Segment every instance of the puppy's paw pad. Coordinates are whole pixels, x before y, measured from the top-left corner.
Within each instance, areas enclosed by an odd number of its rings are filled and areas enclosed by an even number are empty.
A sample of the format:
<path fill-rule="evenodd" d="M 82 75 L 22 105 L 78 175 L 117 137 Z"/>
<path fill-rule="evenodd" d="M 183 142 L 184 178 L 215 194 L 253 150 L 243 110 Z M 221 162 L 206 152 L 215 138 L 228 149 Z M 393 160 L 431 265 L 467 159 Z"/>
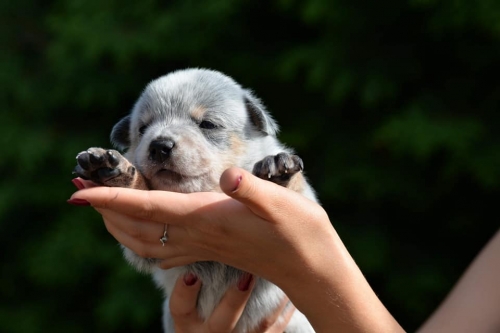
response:
<path fill-rule="evenodd" d="M 104 167 L 113 168 L 118 166 L 120 157 L 122 157 L 117 151 L 111 150 L 107 150 L 100 148 L 89 148 L 88 150 L 80 152 L 76 157 L 78 165 L 85 170 L 92 171 Z"/>
<path fill-rule="evenodd" d="M 253 174 L 261 178 L 266 179 L 273 181 L 278 180 L 286 180 L 295 174 L 303 170 L 303 162 L 301 158 L 296 155 L 292 155 L 287 153 L 282 153 L 272 156 L 268 156 L 254 165 Z"/>
<path fill-rule="evenodd" d="M 118 176 L 124 172 L 120 166 L 122 163 L 127 161 L 120 153 L 115 150 L 107 150 L 100 148 L 89 148 L 88 150 L 80 152 L 76 157 L 77 165 L 74 170 L 74 173 L 78 176 L 84 179 L 91 180 L 99 184 L 103 184 L 109 180 Z"/>

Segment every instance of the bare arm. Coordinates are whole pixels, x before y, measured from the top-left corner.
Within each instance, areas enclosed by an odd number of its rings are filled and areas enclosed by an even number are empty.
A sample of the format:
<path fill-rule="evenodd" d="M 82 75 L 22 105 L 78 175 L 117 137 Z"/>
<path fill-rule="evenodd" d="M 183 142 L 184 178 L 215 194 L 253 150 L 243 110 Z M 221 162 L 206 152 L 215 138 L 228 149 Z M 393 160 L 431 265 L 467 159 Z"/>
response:
<path fill-rule="evenodd" d="M 121 243 L 144 257 L 163 258 L 162 269 L 204 260 L 219 261 L 265 278 L 281 287 L 296 307 L 305 314 L 317 333 L 344 332 L 403 332 L 403 330 L 376 296 L 333 228 L 325 211 L 317 204 L 299 194 L 267 181 L 262 180 L 241 169 L 228 169 L 221 178 L 221 187 L 228 196 L 217 193 L 199 193 L 183 194 L 160 191 L 142 191 L 120 188 L 92 188 L 79 191 L 72 196 L 72 200 L 87 201 L 102 214 L 108 231 Z M 158 240 L 164 229 L 164 222 L 169 224 L 169 240 L 163 248 Z"/>
<path fill-rule="evenodd" d="M 436 311 L 418 331 L 420 333 L 459 333 L 463 332 L 486 333 L 500 332 L 500 230 L 495 235 L 475 259 L 458 282 L 451 292 Z"/>

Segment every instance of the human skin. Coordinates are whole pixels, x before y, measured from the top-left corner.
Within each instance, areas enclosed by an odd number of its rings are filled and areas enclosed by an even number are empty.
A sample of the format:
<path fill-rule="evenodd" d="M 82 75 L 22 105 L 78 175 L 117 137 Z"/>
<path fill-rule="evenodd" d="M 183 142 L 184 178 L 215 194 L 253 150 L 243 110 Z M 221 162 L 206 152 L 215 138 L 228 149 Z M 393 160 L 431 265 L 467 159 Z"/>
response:
<path fill-rule="evenodd" d="M 163 258 L 162 267 L 167 268 L 200 260 L 217 260 L 266 278 L 281 287 L 297 307 L 306 315 L 317 332 L 402 332 L 401 328 L 376 297 L 340 240 L 321 207 L 294 193 L 268 182 L 256 178 L 240 169 L 228 169 L 221 178 L 221 187 L 226 195 L 215 193 L 203 193 L 183 194 L 163 192 L 149 192 L 111 188 L 94 188 L 77 192 L 72 197 L 72 204 L 92 205 L 102 214 L 107 228 L 119 241 L 145 256 Z M 487 333 L 500 331 L 500 289 L 497 284 L 500 279 L 500 230 L 494 236 L 474 260 L 443 303 L 423 325 L 417 333 L 464 333 L 468 332 Z M 199 321 L 194 316 L 196 297 L 201 281 L 189 286 L 179 280 L 174 291 L 179 298 L 171 303 L 178 309 L 177 320 L 185 332 L 202 332 Z M 217 315 L 210 319 L 217 323 L 214 327 L 228 327 L 234 322 L 251 289 L 245 292 L 230 290 L 223 299 Z M 169 239 L 164 249 L 158 244 L 166 221 L 169 225 Z M 273 331 L 264 329 L 258 332 L 280 332 L 280 327 Z M 271 327 L 274 322 L 272 316 L 269 322 Z"/>
<path fill-rule="evenodd" d="M 500 332 L 500 258 L 500 231 L 498 231 L 478 255 L 440 306 L 431 316 L 418 331 L 418 333 L 466 333 L 470 332 L 481 333 L 489 333 Z"/>
<path fill-rule="evenodd" d="M 174 321 L 175 328 L 175 332 L 180 333 L 210 333 L 233 332 L 240 317 L 250 296 L 254 284 L 253 282 L 248 290 L 242 290 L 236 286 L 231 287 L 225 294 L 216 308 L 209 318 L 206 321 L 199 317 L 197 307 L 198 293 L 201 287 L 202 282 L 197 279 L 193 280 L 191 275 L 183 278 L 179 278 L 170 297 L 170 312 Z M 285 298 L 277 309 L 269 316 L 258 325 L 253 331 L 247 333 L 283 333 L 295 309 L 293 306 L 287 308 L 288 298 Z M 277 320 L 283 314 L 283 320 Z"/>
<path fill-rule="evenodd" d="M 78 191 L 69 199 L 72 204 L 90 204 L 102 215 L 107 229 L 117 240 L 141 256 L 163 259 L 160 265 L 164 269 L 199 261 L 218 261 L 262 277 L 278 285 L 300 311 L 304 313 L 317 332 L 403 332 L 402 328 L 378 299 L 345 247 L 332 225 L 326 213 L 320 206 L 297 193 L 255 177 L 242 169 L 230 168 L 221 176 L 220 185 L 224 193 L 194 193 L 184 194 L 161 191 L 144 191 L 120 188 L 94 187 Z M 165 222 L 168 226 L 169 241 L 162 247 L 159 239 L 163 233 Z"/>

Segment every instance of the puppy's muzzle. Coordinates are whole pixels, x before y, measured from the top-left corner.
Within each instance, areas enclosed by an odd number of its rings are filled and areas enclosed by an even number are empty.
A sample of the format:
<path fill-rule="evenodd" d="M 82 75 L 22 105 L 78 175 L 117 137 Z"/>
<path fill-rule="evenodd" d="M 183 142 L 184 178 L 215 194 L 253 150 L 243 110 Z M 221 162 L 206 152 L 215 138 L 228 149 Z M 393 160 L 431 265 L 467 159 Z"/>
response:
<path fill-rule="evenodd" d="M 172 150 L 175 146 L 175 142 L 170 139 L 163 139 L 159 140 L 155 140 L 150 143 L 149 150 L 149 159 L 156 162 L 162 163 L 170 157 Z"/>

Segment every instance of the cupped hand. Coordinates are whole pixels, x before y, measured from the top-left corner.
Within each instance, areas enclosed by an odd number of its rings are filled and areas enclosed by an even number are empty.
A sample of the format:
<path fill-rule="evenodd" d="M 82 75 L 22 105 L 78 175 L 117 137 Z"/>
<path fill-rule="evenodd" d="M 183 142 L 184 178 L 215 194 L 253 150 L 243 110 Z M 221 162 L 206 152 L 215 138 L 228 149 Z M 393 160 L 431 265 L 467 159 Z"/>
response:
<path fill-rule="evenodd" d="M 314 261 L 321 260 L 325 252 L 330 251 L 338 238 L 321 206 L 299 194 L 270 182 L 258 178 L 240 168 L 232 168 L 225 171 L 220 179 L 220 186 L 224 193 L 193 193 L 185 194 L 162 191 L 145 191 L 121 188 L 95 187 L 80 190 L 71 197 L 70 202 L 89 203 L 101 213 L 108 231 L 121 243 L 143 257 L 163 259 L 160 266 L 166 268 L 184 265 L 197 261 L 218 261 L 265 278 L 281 286 L 288 281 L 300 284 L 300 277 Z M 164 247 L 160 241 L 166 224 L 168 224 L 168 240 Z M 288 279 L 291 273 L 295 279 Z"/>
<path fill-rule="evenodd" d="M 260 179 L 241 169 L 232 168 L 225 171 L 221 177 L 220 186 L 224 193 L 195 193 L 185 194 L 162 191 L 145 191 L 121 188 L 96 187 L 82 189 L 74 194 L 68 202 L 79 205 L 91 205 L 100 212 L 110 233 L 121 243 L 143 257 L 162 259 L 160 266 L 166 268 L 185 265 L 197 261 L 218 261 L 269 280 L 281 288 L 294 304 L 307 318 L 317 332 L 402 332 L 401 328 L 376 296 L 333 228 L 327 215 L 321 206 L 299 194 L 270 182 Z M 160 239 L 163 235 L 167 223 L 169 240 L 162 246 Z M 85 183 L 80 182 L 78 187 L 87 187 Z"/>

